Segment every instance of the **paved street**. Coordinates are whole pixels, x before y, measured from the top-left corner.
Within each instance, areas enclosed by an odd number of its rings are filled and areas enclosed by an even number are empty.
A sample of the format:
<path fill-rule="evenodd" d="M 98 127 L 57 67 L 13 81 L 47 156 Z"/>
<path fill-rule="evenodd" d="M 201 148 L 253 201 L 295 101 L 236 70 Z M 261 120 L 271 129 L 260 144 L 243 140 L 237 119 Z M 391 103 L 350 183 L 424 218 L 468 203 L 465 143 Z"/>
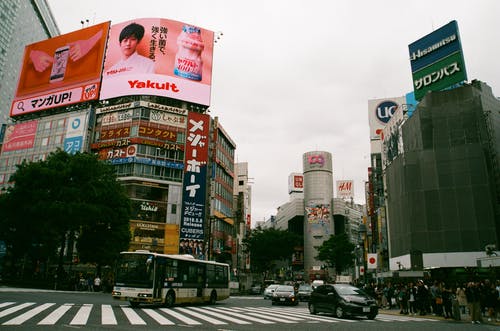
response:
<path fill-rule="evenodd" d="M 190 328 L 198 330 L 326 330 L 334 328 L 341 330 L 402 330 L 465 330 L 475 327 L 465 322 L 443 321 L 431 316 L 427 317 L 399 315 L 396 311 L 382 312 L 374 321 L 362 318 L 340 319 L 324 314 L 312 315 L 308 312 L 307 303 L 303 302 L 296 306 L 271 306 L 270 301 L 257 296 L 233 297 L 213 305 L 177 306 L 173 308 L 152 307 L 144 306 L 133 308 L 126 302 L 112 300 L 109 294 L 81 292 L 65 292 L 11 289 L 0 288 L 0 329 L 32 330 L 37 329 L 65 330 L 69 327 L 88 330 L 112 329 L 117 330 L 134 330 L 138 327 L 162 330 L 166 329 L 173 330 Z M 492 325 L 479 325 L 478 328 L 485 329 L 496 328 Z"/>

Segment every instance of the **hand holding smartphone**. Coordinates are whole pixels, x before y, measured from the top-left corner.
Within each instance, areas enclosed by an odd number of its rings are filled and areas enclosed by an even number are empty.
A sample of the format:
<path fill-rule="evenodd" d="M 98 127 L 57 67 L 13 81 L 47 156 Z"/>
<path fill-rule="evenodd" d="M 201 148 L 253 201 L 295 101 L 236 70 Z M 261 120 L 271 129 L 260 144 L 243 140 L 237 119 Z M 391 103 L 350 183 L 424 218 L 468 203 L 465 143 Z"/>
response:
<path fill-rule="evenodd" d="M 60 81 L 64 79 L 66 69 L 69 55 L 69 46 L 63 46 L 56 49 L 50 77 L 50 83 Z"/>

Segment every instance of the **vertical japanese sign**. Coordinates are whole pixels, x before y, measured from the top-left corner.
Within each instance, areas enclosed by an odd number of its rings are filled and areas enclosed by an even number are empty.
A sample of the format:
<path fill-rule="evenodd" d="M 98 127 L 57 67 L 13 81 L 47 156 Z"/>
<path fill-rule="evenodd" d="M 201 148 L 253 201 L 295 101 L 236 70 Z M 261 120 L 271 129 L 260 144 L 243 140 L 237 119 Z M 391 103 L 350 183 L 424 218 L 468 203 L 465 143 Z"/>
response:
<path fill-rule="evenodd" d="M 70 154 L 74 154 L 78 152 L 82 152 L 83 143 L 85 135 L 87 114 L 79 114 L 81 115 L 71 116 L 68 121 L 68 126 L 66 130 L 66 134 L 64 142 L 64 150 Z"/>
<path fill-rule="evenodd" d="M 207 171 L 207 167 L 209 146 L 209 132 L 210 116 L 203 114 L 191 112 L 188 115 L 186 139 L 182 205 L 182 215 L 180 231 L 180 240 L 186 240 L 203 241 L 205 236 L 204 231 L 204 222 L 206 213 Z"/>

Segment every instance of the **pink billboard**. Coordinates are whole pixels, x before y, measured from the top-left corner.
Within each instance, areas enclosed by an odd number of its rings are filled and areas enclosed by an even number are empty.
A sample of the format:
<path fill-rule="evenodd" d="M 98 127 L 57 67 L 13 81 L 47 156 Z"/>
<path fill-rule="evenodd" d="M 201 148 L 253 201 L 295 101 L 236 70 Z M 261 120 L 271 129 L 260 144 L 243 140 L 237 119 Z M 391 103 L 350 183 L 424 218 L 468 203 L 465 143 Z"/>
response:
<path fill-rule="evenodd" d="M 210 105 L 210 93 L 212 73 L 213 47 L 214 32 L 173 20 L 155 18 L 143 18 L 112 25 L 110 31 L 102 79 L 100 100 L 129 95 L 156 95 L 206 105 Z"/>
<path fill-rule="evenodd" d="M 97 99 L 107 37 L 110 23 L 106 22 L 28 45 L 25 48 L 21 71 L 15 96 L 11 108 L 10 115 L 15 116 Z"/>
<path fill-rule="evenodd" d="M 35 140 L 38 123 L 38 121 L 34 120 L 36 121 L 31 121 L 9 126 L 6 131 L 2 151 L 3 152 L 19 150 L 33 148 Z"/>

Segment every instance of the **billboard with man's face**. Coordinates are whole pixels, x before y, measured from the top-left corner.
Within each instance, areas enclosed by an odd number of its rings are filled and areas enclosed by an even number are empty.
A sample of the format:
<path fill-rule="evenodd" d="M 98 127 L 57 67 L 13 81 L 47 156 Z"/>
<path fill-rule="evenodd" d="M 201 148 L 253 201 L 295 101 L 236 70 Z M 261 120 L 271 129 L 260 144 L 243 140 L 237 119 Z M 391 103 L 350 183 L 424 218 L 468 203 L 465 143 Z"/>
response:
<path fill-rule="evenodd" d="M 154 95 L 177 99 L 204 105 L 210 105 L 210 96 L 214 32 L 180 22 L 166 19 L 154 18 L 143 18 L 112 25 L 110 33 L 102 77 L 101 100 L 128 95 Z"/>
<path fill-rule="evenodd" d="M 110 23 L 106 22 L 35 43 L 26 45 L 18 85 L 9 115 L 15 116 L 97 99 L 107 37 Z"/>

